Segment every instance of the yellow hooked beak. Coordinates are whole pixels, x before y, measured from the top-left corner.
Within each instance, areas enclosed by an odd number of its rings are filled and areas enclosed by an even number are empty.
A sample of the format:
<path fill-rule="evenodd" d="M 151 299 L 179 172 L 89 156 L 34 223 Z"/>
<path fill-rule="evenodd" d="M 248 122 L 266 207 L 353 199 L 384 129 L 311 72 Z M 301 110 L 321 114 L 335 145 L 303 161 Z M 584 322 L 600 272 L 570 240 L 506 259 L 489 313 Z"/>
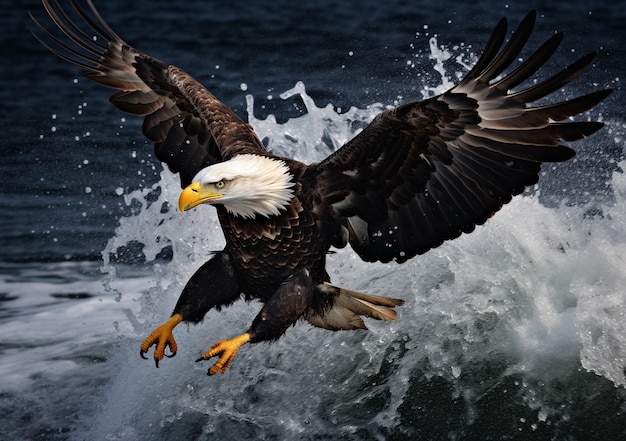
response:
<path fill-rule="evenodd" d="M 202 188 L 200 182 L 194 182 L 184 189 L 179 196 L 179 208 L 182 213 L 195 207 L 200 204 L 221 198 L 224 195 L 213 188 Z"/>

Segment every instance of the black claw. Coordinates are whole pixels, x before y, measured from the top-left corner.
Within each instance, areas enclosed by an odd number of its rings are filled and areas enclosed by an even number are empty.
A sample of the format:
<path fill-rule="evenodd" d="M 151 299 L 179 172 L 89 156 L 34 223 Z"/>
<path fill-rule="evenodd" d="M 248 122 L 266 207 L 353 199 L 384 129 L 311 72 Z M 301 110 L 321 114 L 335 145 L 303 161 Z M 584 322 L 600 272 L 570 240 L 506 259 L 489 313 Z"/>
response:
<path fill-rule="evenodd" d="M 145 352 L 142 350 L 140 350 L 140 357 L 143 359 L 147 360 L 148 358 L 144 356 Z"/>
<path fill-rule="evenodd" d="M 170 354 L 165 354 L 164 352 L 164 356 L 168 358 L 173 358 L 176 354 L 176 352 L 174 352 Z"/>
<path fill-rule="evenodd" d="M 159 368 L 159 359 L 156 359 L 155 357 L 155 364 L 156 368 Z"/>
<path fill-rule="evenodd" d="M 203 355 L 202 357 L 201 357 L 194 361 L 197 362 L 195 363 L 205 360 Z"/>

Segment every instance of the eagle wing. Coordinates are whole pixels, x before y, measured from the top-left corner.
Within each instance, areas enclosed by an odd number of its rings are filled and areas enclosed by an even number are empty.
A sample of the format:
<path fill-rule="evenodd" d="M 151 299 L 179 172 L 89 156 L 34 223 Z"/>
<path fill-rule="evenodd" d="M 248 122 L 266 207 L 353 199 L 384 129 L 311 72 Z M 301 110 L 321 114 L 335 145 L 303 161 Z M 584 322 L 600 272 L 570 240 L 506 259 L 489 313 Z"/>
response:
<path fill-rule="evenodd" d="M 145 136 L 155 143 L 155 153 L 157 158 L 168 165 L 171 171 L 179 174 L 182 188 L 187 186 L 198 171 L 207 166 L 227 159 L 239 153 L 265 153 L 265 148 L 249 126 L 187 73 L 177 68 L 136 50 L 121 39 L 106 23 L 95 8 L 91 0 L 87 0 L 88 10 L 81 7 L 76 0 L 70 0 L 74 12 L 64 10 L 57 1 L 43 0 L 43 4 L 48 14 L 65 36 L 59 38 L 33 18 L 39 32 L 33 34 L 41 43 L 62 59 L 79 66 L 87 71 L 86 77 L 105 86 L 119 90 L 109 100 L 124 112 L 144 117 L 142 129 Z"/>
<path fill-rule="evenodd" d="M 476 64 L 458 85 L 438 96 L 385 111 L 379 115 L 358 135 L 314 168 L 316 195 L 315 209 L 318 217 L 340 224 L 342 233 L 332 238 L 334 246 L 343 246 L 348 242 L 365 261 L 404 261 L 473 229 L 484 222 L 526 186 L 536 183 L 541 163 L 568 160 L 576 153 L 560 142 L 577 140 L 593 133 L 603 126 L 598 122 L 560 122 L 589 109 L 609 94 L 611 90 L 603 90 L 563 102 L 532 107 L 526 104 L 548 95 L 578 76 L 590 63 L 595 54 L 588 54 L 545 81 L 516 92 L 509 91 L 534 74 L 552 56 L 562 39 L 562 33 L 555 34 L 509 74 L 501 75 L 518 56 L 533 30 L 536 14 L 533 10 L 524 19 L 503 49 L 507 26 L 505 18 L 499 22 Z"/>

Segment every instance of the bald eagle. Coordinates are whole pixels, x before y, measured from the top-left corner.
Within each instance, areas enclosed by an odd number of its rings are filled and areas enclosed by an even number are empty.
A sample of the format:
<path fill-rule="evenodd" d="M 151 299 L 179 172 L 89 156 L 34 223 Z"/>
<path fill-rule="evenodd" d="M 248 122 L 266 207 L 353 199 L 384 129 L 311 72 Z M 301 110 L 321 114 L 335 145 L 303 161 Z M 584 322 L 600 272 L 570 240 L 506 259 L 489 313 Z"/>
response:
<path fill-rule="evenodd" d="M 349 246 L 365 261 L 404 262 L 484 223 L 514 196 L 537 181 L 541 163 L 570 160 L 576 152 L 561 143 L 590 136 L 604 125 L 599 122 L 567 120 L 594 107 L 612 91 L 603 89 L 567 101 L 530 106 L 580 75 L 596 55 L 592 52 L 543 81 L 517 88 L 550 59 L 562 40 L 562 33 L 556 33 L 515 68 L 510 68 L 531 35 L 537 12 L 529 12 L 505 45 L 508 21 L 500 19 L 476 64 L 456 85 L 443 94 L 383 111 L 355 137 L 320 163 L 306 164 L 268 152 L 252 128 L 185 71 L 133 49 L 106 24 L 90 0 L 84 8 L 75 0 L 69 0 L 74 12 L 62 8 L 57 1 L 43 0 L 43 6 L 63 36 L 56 35 L 36 21 L 35 37 L 59 57 L 86 70 L 88 79 L 118 90 L 109 100 L 123 111 L 144 117 L 143 134 L 153 142 L 157 158 L 180 176 L 182 191 L 178 204 L 182 213 L 204 203 L 215 206 L 227 246 L 197 270 L 183 289 L 170 318 L 152 332 L 139 347 L 143 359 L 153 345 L 155 363 L 178 352 L 173 330 L 180 322 L 200 323 L 209 310 L 228 305 L 241 298 L 261 300 L 264 305 L 247 330 L 234 338 L 218 341 L 198 361 L 219 357 L 207 373 L 225 373 L 242 344 L 275 340 L 300 319 L 329 330 L 367 329 L 361 317 L 392 321 L 402 300 L 357 292 L 333 285 L 325 268 L 328 249 Z"/>

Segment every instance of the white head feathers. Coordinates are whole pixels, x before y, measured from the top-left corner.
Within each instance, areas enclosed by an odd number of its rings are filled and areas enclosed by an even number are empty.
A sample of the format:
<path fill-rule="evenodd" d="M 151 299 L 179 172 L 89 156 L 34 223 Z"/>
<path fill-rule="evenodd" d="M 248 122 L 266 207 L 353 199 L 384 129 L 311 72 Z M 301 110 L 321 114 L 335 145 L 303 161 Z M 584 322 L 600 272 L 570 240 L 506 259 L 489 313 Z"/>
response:
<path fill-rule="evenodd" d="M 222 196 L 211 202 L 221 204 L 233 215 L 245 218 L 253 218 L 259 215 L 267 217 L 278 214 L 289 204 L 294 195 L 292 176 L 288 167 L 283 161 L 253 154 L 242 154 L 223 162 L 212 165 L 203 169 L 194 177 L 193 182 L 198 182 L 203 186 L 213 186 Z"/>

